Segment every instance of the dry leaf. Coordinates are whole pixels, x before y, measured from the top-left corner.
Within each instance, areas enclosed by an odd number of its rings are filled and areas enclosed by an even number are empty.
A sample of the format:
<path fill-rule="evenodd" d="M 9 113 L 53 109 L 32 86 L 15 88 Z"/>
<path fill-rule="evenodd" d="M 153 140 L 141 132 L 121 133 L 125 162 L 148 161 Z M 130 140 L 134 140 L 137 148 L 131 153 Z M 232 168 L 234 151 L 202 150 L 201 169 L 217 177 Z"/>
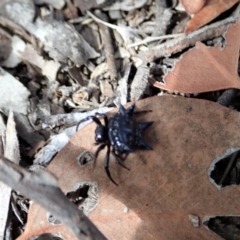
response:
<path fill-rule="evenodd" d="M 28 106 L 29 103 L 28 98 L 30 94 L 29 90 L 19 81 L 10 74 L 0 67 L 0 87 L 1 85 L 0 92 L 1 99 L 0 104 L 0 110 L 4 111 L 8 116 L 9 110 L 10 110 L 21 113 L 25 115 L 27 114 L 27 110 Z"/>
<path fill-rule="evenodd" d="M 18 64 L 22 62 L 21 56 L 21 52 L 25 50 L 26 45 L 24 41 L 16 35 L 14 35 L 11 40 L 11 51 L 8 57 L 2 64 L 2 66 L 4 66 L 10 68 L 16 67 Z"/>
<path fill-rule="evenodd" d="M 193 31 L 205 25 L 214 19 L 222 13 L 226 11 L 236 4 L 240 0 L 208 0 L 206 4 L 200 11 L 195 14 L 193 18 L 189 21 L 185 29 L 185 33 L 188 33 Z"/>
<path fill-rule="evenodd" d="M 23 60 L 28 62 L 35 66 L 36 66 L 41 69 L 43 75 L 47 76 L 50 81 L 52 81 L 56 80 L 57 73 L 61 65 L 59 64 L 61 63 L 51 60 L 46 60 L 41 56 L 38 53 L 31 44 L 27 44 L 25 48 L 21 53 L 21 56 Z"/>
<path fill-rule="evenodd" d="M 156 82 L 152 82 L 153 85 L 162 89 L 170 91 L 176 91 L 182 93 L 197 93 L 213 91 L 231 88 L 235 88 L 240 89 L 240 83 L 238 73 L 239 43 L 240 45 L 240 19 L 236 25 L 230 25 L 226 34 L 226 43 L 223 48 L 219 45 L 212 47 L 208 47 L 201 42 L 197 42 L 195 47 L 184 53 L 176 64 L 173 70 L 168 72 L 168 73 L 163 79 L 164 83 Z"/>
<path fill-rule="evenodd" d="M 89 217 L 108 239 L 134 239 L 193 239 L 197 240 L 208 239 L 218 239 L 216 234 L 207 230 L 202 224 L 204 217 L 218 215 L 240 215 L 239 206 L 240 187 L 227 187 L 220 191 L 209 179 L 209 170 L 212 162 L 226 153 L 239 147 L 240 133 L 235 130 L 240 128 L 239 113 L 221 106 L 215 103 L 202 100 L 168 96 L 162 96 L 147 99 L 137 102 L 137 111 L 144 110 L 152 110 L 152 112 L 135 115 L 139 121 L 154 121 L 153 125 L 147 129 L 144 135 L 144 139 L 155 150 L 149 151 L 137 151 L 128 155 L 124 165 L 130 168 L 130 172 L 120 167 L 111 156 L 110 170 L 114 179 L 120 185 L 116 187 L 106 176 L 103 163 L 106 151 L 101 152 L 94 168 L 93 164 L 87 164 L 81 168 L 76 160 L 80 153 L 87 150 L 94 152 L 97 147 L 93 146 L 94 138 L 94 131 L 97 126 L 93 123 L 88 125 L 77 133 L 49 165 L 48 169 L 58 177 L 60 186 L 65 193 L 70 192 L 80 183 L 97 184 L 97 193 L 93 197 L 97 203 L 94 209 L 89 213 Z M 26 239 L 38 234 L 49 232 L 60 232 L 63 239 L 69 239 L 69 233 L 64 226 L 49 224 L 46 217 L 47 213 L 36 204 L 32 204 L 29 211 L 28 219 L 25 234 L 18 239 Z M 199 218 L 200 227 L 193 227 L 193 216 Z M 87 199 L 92 197 L 89 193 Z"/>
<path fill-rule="evenodd" d="M 198 12 L 202 9 L 205 4 L 206 4 L 207 0 L 193 0 L 195 1 L 189 0 L 180 0 L 181 3 L 186 11 L 187 12 L 190 14 L 193 14 Z"/>

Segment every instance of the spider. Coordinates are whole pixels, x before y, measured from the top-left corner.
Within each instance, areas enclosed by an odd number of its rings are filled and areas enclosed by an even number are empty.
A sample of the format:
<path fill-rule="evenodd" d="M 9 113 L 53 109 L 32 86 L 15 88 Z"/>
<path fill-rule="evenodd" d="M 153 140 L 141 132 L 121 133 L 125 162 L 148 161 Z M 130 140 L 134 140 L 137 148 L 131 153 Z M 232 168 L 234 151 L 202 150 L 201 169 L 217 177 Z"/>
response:
<path fill-rule="evenodd" d="M 107 146 L 107 153 L 105 157 L 104 163 L 104 167 L 107 175 L 110 180 L 116 185 L 118 185 L 113 179 L 110 173 L 109 168 L 110 150 L 113 155 L 117 163 L 121 166 L 129 170 L 126 166 L 122 164 L 123 157 L 122 156 L 123 154 L 127 154 L 134 151 L 138 149 L 151 150 L 153 149 L 143 141 L 142 138 L 143 131 L 149 127 L 153 122 L 144 122 L 140 123 L 135 121 L 133 117 L 134 112 L 135 104 L 126 109 L 120 104 L 119 111 L 112 117 L 108 119 L 107 115 L 99 113 L 97 113 L 93 116 L 89 116 L 79 122 L 77 125 L 76 132 L 80 124 L 88 120 L 93 120 L 97 125 L 95 132 L 95 141 L 94 145 L 100 145 L 95 153 L 95 158 L 97 159 L 99 152 Z M 102 124 L 98 118 L 99 117 L 103 117 L 105 126 Z"/>

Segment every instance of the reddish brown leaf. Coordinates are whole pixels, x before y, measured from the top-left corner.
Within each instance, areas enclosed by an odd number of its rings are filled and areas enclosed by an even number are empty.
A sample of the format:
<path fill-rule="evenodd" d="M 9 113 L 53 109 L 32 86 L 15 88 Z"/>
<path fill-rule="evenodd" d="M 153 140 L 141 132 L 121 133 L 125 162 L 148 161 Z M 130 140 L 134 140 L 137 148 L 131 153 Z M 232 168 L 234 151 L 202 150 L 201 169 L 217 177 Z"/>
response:
<path fill-rule="evenodd" d="M 64 192 L 70 191 L 79 182 L 88 181 L 97 183 L 99 199 L 96 208 L 89 214 L 89 218 L 93 221 L 108 239 L 162 239 L 166 240 L 175 239 L 209 239 L 219 239 L 217 235 L 207 230 L 202 224 L 203 218 L 207 216 L 222 215 L 240 215 L 239 204 L 240 187 L 227 187 L 220 191 L 210 182 L 208 174 L 210 164 L 229 150 L 238 147 L 240 142 L 240 132 L 235 130 L 240 128 L 239 113 L 221 106 L 215 103 L 202 100 L 168 96 L 162 96 L 147 99 L 137 102 L 137 110 L 152 110 L 152 112 L 136 115 L 139 121 L 154 121 L 153 125 L 146 130 L 144 139 L 155 150 L 149 151 L 138 151 L 128 155 L 125 164 L 131 171 L 121 168 L 111 157 L 110 170 L 115 181 L 120 184 L 117 188 L 107 177 L 104 170 L 103 163 L 106 152 L 102 150 L 94 168 L 93 163 L 80 167 L 76 160 L 80 153 L 85 150 L 95 151 L 97 146 L 93 146 L 95 124 L 91 123 L 77 133 L 70 142 L 56 157 L 47 168 L 59 178 L 60 186 Z M 55 227 L 46 222 L 46 212 L 37 205 L 32 203 L 29 212 L 29 217 L 25 233 L 20 239 L 25 239 L 37 234 L 49 232 L 59 232 L 64 239 L 75 239 L 68 236 L 69 232 L 61 225 Z M 200 226 L 195 228 L 189 220 L 189 214 L 200 217 Z"/>
<path fill-rule="evenodd" d="M 180 0 L 181 3 L 186 11 L 187 12 L 190 14 L 193 14 L 198 12 L 202 9 L 205 4 L 206 4 L 207 0 Z"/>
<path fill-rule="evenodd" d="M 195 14 L 193 18 L 189 21 L 185 29 L 185 33 L 188 33 L 193 31 L 205 25 L 214 19 L 222 13 L 226 11 L 236 4 L 240 0 L 208 0 L 206 4 L 200 11 Z"/>
<path fill-rule="evenodd" d="M 208 47 L 201 42 L 197 42 L 195 47 L 182 55 L 180 61 L 176 63 L 175 68 L 164 77 L 164 83 L 156 82 L 152 80 L 151 83 L 156 87 L 170 91 L 176 91 L 182 93 L 199 93 L 231 88 L 236 88 L 240 89 L 240 82 L 238 74 L 238 60 L 239 56 L 240 34 L 240 19 L 236 25 L 230 25 L 227 33 L 226 34 L 226 44 L 223 48 L 218 45 L 214 47 Z"/>

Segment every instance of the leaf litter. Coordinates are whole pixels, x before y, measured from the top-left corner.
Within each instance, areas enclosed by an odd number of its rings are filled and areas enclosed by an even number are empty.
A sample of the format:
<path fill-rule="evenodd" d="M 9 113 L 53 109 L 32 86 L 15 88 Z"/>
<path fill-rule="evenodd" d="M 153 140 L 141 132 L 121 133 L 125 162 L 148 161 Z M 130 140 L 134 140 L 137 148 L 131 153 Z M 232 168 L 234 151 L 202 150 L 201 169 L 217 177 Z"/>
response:
<path fill-rule="evenodd" d="M 199 232 L 202 238 L 215 239 L 220 237 L 205 229 L 216 228 L 215 223 L 223 221 L 219 216 L 237 214 L 235 194 L 230 186 L 223 189 L 219 185 L 237 184 L 238 159 L 233 157 L 239 149 L 238 143 L 238 135 L 233 129 L 238 127 L 237 112 L 221 107 L 218 103 L 239 111 L 239 78 L 237 74 L 239 53 L 239 1 L 229 1 L 226 6 L 223 1 L 209 1 L 202 7 L 191 1 L 187 2 L 195 13 L 191 20 L 189 15 L 174 4 L 165 3 L 158 1 L 141 1 L 129 5 L 129 1 L 117 2 L 113 4 L 109 1 L 76 1 L 72 2 L 38 1 L 22 0 L 18 2 L 2 1 L 0 13 L 0 43 L 2 77 L 0 110 L 6 118 L 9 110 L 13 110 L 20 143 L 21 160 L 20 165 L 27 166 L 32 173 L 28 173 L 18 166 L 12 167 L 12 178 L 1 178 L 8 174 L 10 163 L 5 166 L 6 158 L 0 161 L 0 178 L 11 186 L 19 187 L 29 197 L 44 205 L 50 212 L 46 213 L 34 204 L 30 207 L 26 232 L 13 231 L 16 236 L 22 238 L 48 232 L 45 228 L 51 224 L 49 231 L 63 233 L 66 239 L 74 239 L 72 232 L 77 236 L 82 233 L 87 220 L 80 223 L 76 221 L 82 213 L 75 208 L 76 219 L 69 219 L 66 213 L 73 210 L 70 200 L 94 222 L 106 236 L 113 239 L 116 233 L 126 235 L 127 239 L 140 238 L 138 234 L 154 232 L 154 235 L 165 239 L 195 237 Z M 138 111 L 151 109 L 147 114 L 136 114 L 136 118 L 145 121 L 154 120 L 154 124 L 145 135 L 147 141 L 154 146 L 154 151 L 148 152 L 137 151 L 126 158 L 125 164 L 131 168 L 131 172 L 125 171 L 111 161 L 111 171 L 121 184 L 121 191 L 113 186 L 107 181 L 103 168 L 104 153 L 101 153 L 94 169 L 93 167 L 94 155 L 94 124 L 90 124 L 75 134 L 76 125 L 78 121 L 97 112 L 105 113 L 120 103 L 125 104 L 131 101 L 136 101 Z M 12 209 L 19 225 L 13 225 L 12 229 L 23 229 L 26 219 L 29 201 L 17 192 L 13 192 Z M 55 181 L 43 173 L 38 173 L 39 169 L 44 169 L 57 153 L 57 157 L 47 167 L 58 176 L 60 185 L 69 199 L 60 194 Z M 165 91 L 169 91 L 181 94 L 197 93 L 199 99 L 164 96 L 152 98 L 147 97 L 156 95 L 169 94 Z M 105 239 L 102 235 L 87 230 L 87 237 Z M 219 229 L 221 236 L 232 236 L 234 229 L 222 235 L 221 223 Z M 62 208 L 58 201 L 64 202 L 66 211 L 54 211 Z M 20 172 L 24 181 L 13 182 Z M 194 23 L 205 10 L 206 16 Z M 215 205 L 208 199 L 211 195 L 215 201 Z M 58 223 L 65 223 L 72 231 L 71 233 L 64 225 Z M 118 231 L 120 225 L 124 229 L 124 233 Z M 11 234 L 12 228 L 6 228 L 7 233 Z M 237 225 L 237 219 L 229 218 L 233 222 Z M 42 192 L 41 198 L 37 197 L 39 193 L 40 188 Z M 38 224 L 42 221 L 44 227 L 40 228 Z M 225 13 L 212 21 L 218 14 Z M 31 178 L 27 185 L 24 180 Z M 89 230 L 93 227 L 88 221 Z M 9 213 L 6 207 L 4 214 Z M 14 175 L 16 169 L 18 174 Z"/>

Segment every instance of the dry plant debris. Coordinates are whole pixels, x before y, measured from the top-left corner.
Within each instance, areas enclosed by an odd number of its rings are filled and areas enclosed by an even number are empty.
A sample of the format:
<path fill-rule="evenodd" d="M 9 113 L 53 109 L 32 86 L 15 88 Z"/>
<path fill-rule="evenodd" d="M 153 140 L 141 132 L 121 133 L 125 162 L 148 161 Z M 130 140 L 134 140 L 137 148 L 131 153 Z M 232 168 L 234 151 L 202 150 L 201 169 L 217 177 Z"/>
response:
<path fill-rule="evenodd" d="M 137 238 L 144 232 L 147 238 L 158 236 L 167 240 L 190 236 L 195 239 L 199 231 L 201 237 L 211 239 L 214 235 L 203 227 L 203 219 L 210 219 L 209 214 L 237 214 L 235 194 L 231 187 L 220 191 L 209 181 L 207 170 L 215 164 L 216 158 L 238 147 L 239 138 L 232 128 L 238 129 L 237 112 L 222 108 L 219 104 L 239 110 L 239 58 L 240 4 L 235 0 L 209 0 L 181 1 L 186 10 L 181 7 L 180 1 L 144 0 L 139 1 L 81 0 L 21 0 L 17 1 L 1 0 L 0 5 L 0 128 L 0 135 L 3 140 L 6 122 L 12 119 L 9 113 L 13 111 L 19 145 L 12 144 L 22 156 L 18 166 L 4 158 L 5 146 L 0 140 L 0 179 L 10 187 L 7 194 L 0 194 L 0 198 L 5 204 L 0 204 L 1 216 L 5 216 L 0 229 L 0 235 L 22 239 L 48 232 L 61 232 L 65 239 L 82 239 L 105 238 L 84 215 L 87 215 L 110 239 L 122 227 L 121 236 L 126 239 Z M 131 171 L 125 171 L 111 161 L 111 171 L 120 184 L 119 188 L 113 187 L 106 177 L 102 166 L 103 152 L 94 169 L 93 139 L 94 125 L 90 124 L 76 134 L 76 124 L 82 119 L 97 112 L 104 114 L 121 103 L 127 105 L 132 101 L 136 102 L 139 111 L 148 109 L 153 112 L 135 115 L 140 120 L 155 121 L 146 136 L 155 149 L 150 153 L 140 151 L 129 155 L 125 162 Z M 147 97 L 163 94 L 167 91 L 178 93 L 202 93 L 197 98 L 211 99 L 214 103 L 201 100 L 166 97 Z M 58 178 L 66 196 L 59 189 L 55 178 L 42 170 L 47 166 Z M 31 198 L 48 210 L 47 214 L 34 203 L 27 214 Z M 19 156 L 9 155 L 10 160 L 19 161 Z M 213 196 L 214 206 L 209 201 L 208 196 Z M 11 221 L 5 228 L 7 216 Z M 22 235 L 26 225 L 26 232 Z M 153 235 L 146 235 L 152 231 Z"/>
<path fill-rule="evenodd" d="M 110 167 L 112 175 L 119 183 L 118 188 L 108 179 L 103 168 L 105 154 L 104 150 L 100 155 L 95 165 L 89 164 L 80 167 L 77 159 L 80 153 L 84 151 L 94 152 L 96 148 L 93 144 L 95 124 L 91 123 L 81 130 L 71 139 L 69 143 L 48 166 L 48 170 L 52 172 L 58 177 L 61 189 L 66 193 L 71 191 L 79 183 L 97 184 L 98 198 L 97 206 L 87 215 L 108 239 L 115 239 L 116 235 L 124 239 L 187 239 L 220 239 L 215 234 L 204 227 L 203 223 L 204 217 L 218 215 L 239 215 L 238 203 L 239 187 L 228 187 L 221 191 L 213 185 L 209 176 L 210 166 L 214 160 L 239 146 L 240 134 L 234 130 L 240 128 L 239 114 L 222 106 L 203 100 L 186 99 L 181 97 L 162 96 L 147 99 L 137 102 L 137 110 L 152 110 L 152 112 L 136 115 L 139 121 L 154 121 L 153 125 L 145 133 L 145 140 L 153 147 L 154 151 L 138 151 L 128 155 L 124 163 L 131 171 L 122 168 L 111 159 Z M 36 204 L 32 204 L 29 211 L 29 218 L 25 233 L 20 239 L 26 239 L 31 236 L 48 232 L 60 232 L 64 239 L 68 232 L 64 225 L 53 225 L 48 222 L 46 216 L 47 212 Z M 194 227 L 189 218 L 193 215 L 199 218 L 199 227 Z M 90 194 L 87 198 L 91 198 Z"/>
<path fill-rule="evenodd" d="M 3 157 L 3 156 L 10 159 L 13 159 L 15 164 L 19 164 L 20 160 L 19 144 L 15 127 L 15 124 L 13 116 L 13 112 L 10 112 L 6 128 L 3 123 L 2 118 L 1 120 L 0 141 L 1 145 L 0 152 L 0 156 Z M 2 182 L 0 182 L 0 234 L 0 238 L 4 240 L 5 230 L 10 228 L 8 220 L 8 209 L 9 211 L 11 200 L 10 202 L 11 197 L 11 193 L 12 189 L 8 186 Z"/>
<path fill-rule="evenodd" d="M 230 25 L 224 37 L 226 38 L 213 47 L 209 47 L 200 42 L 197 42 L 195 47 L 191 49 L 182 55 L 171 71 L 169 71 L 163 79 L 164 83 L 156 82 L 152 82 L 154 86 L 170 91 L 185 93 L 197 93 L 221 90 L 222 89 L 235 88 L 240 89 L 240 80 L 237 72 L 239 55 L 240 39 L 240 21 L 235 25 Z"/>

